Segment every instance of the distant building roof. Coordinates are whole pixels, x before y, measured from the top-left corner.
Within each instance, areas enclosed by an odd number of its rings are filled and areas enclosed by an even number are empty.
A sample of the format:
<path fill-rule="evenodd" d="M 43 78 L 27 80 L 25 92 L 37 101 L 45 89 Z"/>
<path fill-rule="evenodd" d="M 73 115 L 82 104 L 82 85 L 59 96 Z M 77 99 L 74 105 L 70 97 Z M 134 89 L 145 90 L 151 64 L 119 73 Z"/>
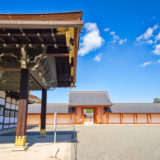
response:
<path fill-rule="evenodd" d="M 53 112 L 62 113 L 68 113 L 68 104 L 64 103 L 48 103 L 47 106 L 47 113 L 55 113 Z M 32 104 L 29 104 L 28 107 L 28 113 L 41 113 L 41 103 L 36 103 Z"/>
<path fill-rule="evenodd" d="M 88 105 L 93 106 L 100 105 L 109 106 L 107 105 L 112 105 L 112 104 L 108 95 L 107 91 L 71 91 L 69 94 L 69 106 L 76 106 L 81 105 L 79 106 Z"/>
<path fill-rule="evenodd" d="M 110 112 L 113 113 L 160 113 L 160 104 L 156 103 L 113 103 L 115 104 L 111 107 L 110 108 Z"/>
<path fill-rule="evenodd" d="M 29 92 L 29 99 L 30 103 L 41 103 L 41 99 L 36 96 L 31 93 L 33 92 Z"/>

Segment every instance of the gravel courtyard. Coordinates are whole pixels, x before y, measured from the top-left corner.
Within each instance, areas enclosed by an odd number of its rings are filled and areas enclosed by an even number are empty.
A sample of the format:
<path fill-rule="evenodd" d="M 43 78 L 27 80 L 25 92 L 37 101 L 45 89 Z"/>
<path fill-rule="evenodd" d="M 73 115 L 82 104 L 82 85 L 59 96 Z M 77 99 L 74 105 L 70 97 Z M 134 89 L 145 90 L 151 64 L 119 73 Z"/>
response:
<path fill-rule="evenodd" d="M 59 156 L 65 160 L 127 160 L 160 160 L 160 125 L 92 125 L 88 126 L 84 125 L 79 125 L 77 126 L 58 126 L 57 129 L 57 148 L 60 148 Z M 33 160 L 37 160 L 48 159 L 49 155 L 52 155 L 53 149 L 53 126 L 48 126 L 46 138 L 38 138 L 40 127 L 33 127 L 27 130 L 27 143 L 29 143 L 29 149 L 25 151 L 17 152 L 13 152 L 12 149 L 14 145 L 15 129 L 11 132 L 4 135 L 0 135 L 0 153 L 4 160 L 10 160 L 10 156 L 14 159 L 21 160 L 21 156 L 26 160 L 30 159 Z"/>
<path fill-rule="evenodd" d="M 136 125 L 138 126 L 132 125 L 100 125 L 98 126 L 76 126 L 75 129 L 77 132 L 77 144 L 72 145 L 72 160 L 160 160 L 160 126 L 158 125 Z"/>

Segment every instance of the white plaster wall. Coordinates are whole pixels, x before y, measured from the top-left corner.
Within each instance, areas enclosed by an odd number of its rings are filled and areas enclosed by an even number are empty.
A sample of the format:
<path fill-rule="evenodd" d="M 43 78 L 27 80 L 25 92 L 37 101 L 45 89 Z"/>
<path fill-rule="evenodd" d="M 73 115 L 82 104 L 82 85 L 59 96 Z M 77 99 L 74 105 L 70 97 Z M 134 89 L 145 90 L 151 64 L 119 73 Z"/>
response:
<path fill-rule="evenodd" d="M 6 104 L 6 108 L 10 109 L 11 105 L 11 104 L 7 102 Z"/>
<path fill-rule="evenodd" d="M 4 98 L 0 98 L 0 103 L 1 105 L 5 105 L 5 99 Z"/>
<path fill-rule="evenodd" d="M 4 127 L 5 129 L 9 128 L 9 125 L 4 125 Z"/>
<path fill-rule="evenodd" d="M 11 109 L 15 109 L 15 104 L 11 104 Z"/>
<path fill-rule="evenodd" d="M 3 116 L 0 116 L 0 123 L 4 122 L 3 121 Z"/>
<path fill-rule="evenodd" d="M 123 117 L 124 123 L 129 124 L 133 124 L 134 122 L 133 114 L 123 114 Z"/>
<path fill-rule="evenodd" d="M 147 114 L 137 114 L 138 124 L 147 124 Z"/>
<path fill-rule="evenodd" d="M 17 122 L 17 116 L 14 121 L 16 124 Z"/>
<path fill-rule="evenodd" d="M 0 123 L 0 130 L 2 130 L 2 125 Z"/>
<path fill-rule="evenodd" d="M 4 123 L 9 123 L 9 117 L 5 117 L 4 119 Z"/>
<path fill-rule="evenodd" d="M 10 123 L 14 123 L 14 117 L 10 117 Z"/>
<path fill-rule="evenodd" d="M 160 114 L 151 114 L 152 119 L 152 123 L 160 123 Z"/>
<path fill-rule="evenodd" d="M 109 114 L 109 123 L 121 124 L 120 123 L 120 114 Z"/>

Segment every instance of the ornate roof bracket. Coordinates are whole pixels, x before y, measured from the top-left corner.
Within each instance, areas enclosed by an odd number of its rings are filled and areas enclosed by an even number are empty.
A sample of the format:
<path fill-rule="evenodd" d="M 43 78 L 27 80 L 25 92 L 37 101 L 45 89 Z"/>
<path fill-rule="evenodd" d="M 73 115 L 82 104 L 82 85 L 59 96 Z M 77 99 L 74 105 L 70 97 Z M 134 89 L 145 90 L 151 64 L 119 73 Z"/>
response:
<path fill-rule="evenodd" d="M 71 67 L 71 76 L 75 75 L 74 74 L 74 64 L 72 63 L 74 63 L 73 59 L 74 59 L 75 48 L 74 47 L 74 28 L 71 27 L 71 29 L 70 27 L 68 31 L 66 31 L 66 44 L 69 48 L 69 63 L 72 64 Z M 73 86 L 73 82 L 71 82 L 71 88 Z"/>

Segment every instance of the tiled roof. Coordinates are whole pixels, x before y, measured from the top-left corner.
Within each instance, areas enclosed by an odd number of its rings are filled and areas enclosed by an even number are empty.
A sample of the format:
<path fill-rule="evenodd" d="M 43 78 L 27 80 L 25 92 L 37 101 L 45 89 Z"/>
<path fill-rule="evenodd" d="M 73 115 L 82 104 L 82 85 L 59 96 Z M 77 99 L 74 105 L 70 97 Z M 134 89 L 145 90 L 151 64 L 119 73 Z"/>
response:
<path fill-rule="evenodd" d="M 62 113 L 68 113 L 68 104 L 64 103 L 48 103 L 47 106 L 47 113 L 55 113 L 53 112 Z M 29 104 L 28 107 L 28 113 L 41 113 L 41 103 L 36 103 L 32 104 Z"/>
<path fill-rule="evenodd" d="M 113 103 L 115 104 L 111 107 L 110 108 L 110 112 L 113 113 L 160 113 L 160 103 Z"/>
<path fill-rule="evenodd" d="M 69 106 L 73 106 L 78 105 L 82 106 L 83 105 L 105 105 L 103 106 L 108 105 L 112 105 L 112 104 L 108 95 L 107 91 L 71 91 L 69 94 Z"/>

